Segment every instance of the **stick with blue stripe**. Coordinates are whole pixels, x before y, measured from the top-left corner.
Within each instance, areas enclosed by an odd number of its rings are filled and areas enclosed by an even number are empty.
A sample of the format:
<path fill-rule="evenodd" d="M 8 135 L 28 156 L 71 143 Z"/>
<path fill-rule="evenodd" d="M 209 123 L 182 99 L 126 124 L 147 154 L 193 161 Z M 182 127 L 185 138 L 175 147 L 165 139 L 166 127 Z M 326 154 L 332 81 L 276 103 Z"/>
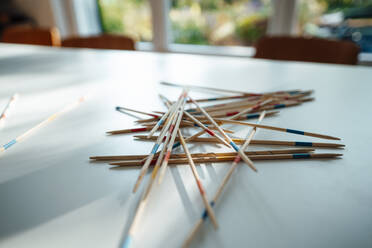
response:
<path fill-rule="evenodd" d="M 237 166 L 240 161 L 240 158 L 239 153 L 235 158 L 232 165 L 229 170 L 218 189 L 212 201 L 211 200 L 211 205 L 214 206 L 223 191 L 224 187 L 226 186 Z M 192 230 L 192 231 L 189 236 L 184 243 L 182 247 L 187 247 L 193 238 L 194 236 L 198 231 L 202 224 L 209 216 L 208 217 L 208 212 L 204 209 L 202 216 L 196 224 Z M 241 148 L 243 151 L 247 148 L 256 132 L 256 127 L 253 127 L 251 131 L 247 134 L 245 141 Z M 260 123 L 264 117 L 266 113 L 266 111 L 262 112 L 257 123 Z"/>
<path fill-rule="evenodd" d="M 163 161 L 160 169 L 158 182 L 161 183 L 164 177 L 165 173 L 171 153 L 173 149 L 173 145 L 177 135 L 177 132 L 179 129 L 180 124 L 183 116 L 184 108 L 186 102 L 186 98 L 185 97 L 183 103 L 181 106 L 178 112 L 178 116 L 177 121 L 173 130 L 172 135 L 171 133 L 171 138 L 168 145 L 165 157 Z"/>
<path fill-rule="evenodd" d="M 203 129 L 210 135 L 217 138 L 220 142 L 228 147 L 230 147 L 230 145 L 223 139 L 211 130 L 205 125 L 193 116 L 186 111 L 184 109 L 183 113 L 192 120 L 195 124 L 195 126 L 201 127 Z M 165 105 L 169 108 L 170 106 L 170 101 L 165 97 L 160 94 L 159 95 L 160 97 L 163 101 Z M 174 146 L 173 148 L 175 148 Z"/>
<path fill-rule="evenodd" d="M 128 248 L 132 245 L 133 241 L 133 237 L 140 219 L 141 218 L 147 204 L 147 198 L 151 191 L 153 184 L 155 180 L 165 153 L 166 149 L 167 149 L 167 145 L 170 139 L 173 128 L 175 124 L 176 118 L 173 118 L 171 126 L 168 131 L 168 135 L 167 135 L 165 140 L 163 143 L 163 147 L 158 157 L 152 172 L 148 183 L 145 189 L 142 194 L 140 202 L 137 209 L 133 220 L 131 225 L 127 236 L 124 242 L 122 247 L 124 248 Z"/>
<path fill-rule="evenodd" d="M 148 135 L 148 137 L 151 137 L 157 130 L 165 121 L 168 116 L 169 115 L 173 113 L 174 113 L 175 109 L 177 109 L 177 106 L 179 106 L 181 100 L 182 94 L 181 94 L 177 102 L 170 108 L 168 110 L 162 117 L 155 125 Z"/>
<path fill-rule="evenodd" d="M 258 124 L 244 122 L 232 120 L 220 119 L 216 119 L 214 120 L 218 123 L 228 123 L 230 124 L 245 125 L 260 128 L 278 131 L 280 132 L 284 132 L 301 135 L 315 137 L 324 139 L 335 140 L 340 140 L 340 138 L 326 135 L 308 132 L 291 129 L 282 128 L 273 126 L 262 125 Z"/>
<path fill-rule="evenodd" d="M 211 220 L 213 225 L 214 225 L 215 229 L 218 229 L 218 223 L 211 205 L 210 204 L 203 185 L 200 179 L 191 155 L 186 144 L 186 143 L 180 130 L 178 130 L 178 135 L 183 148 L 194 177 L 204 204 L 206 213 L 207 213 Z"/>
<path fill-rule="evenodd" d="M 230 137 L 226 135 L 226 134 L 222 129 L 206 111 L 196 102 L 189 96 L 189 98 L 195 105 L 207 118 L 217 129 L 220 133 L 225 139 L 241 157 L 251 169 L 257 172 L 257 170 L 254 165 L 253 163 L 239 147 L 234 143 Z"/>
<path fill-rule="evenodd" d="M 241 116 L 252 111 L 254 111 L 260 108 L 260 107 L 265 105 L 273 101 L 273 100 L 274 99 L 270 98 L 264 101 L 260 102 L 253 106 L 241 111 L 238 113 L 228 118 L 229 119 L 233 120 L 236 119 Z"/>
<path fill-rule="evenodd" d="M 81 97 L 75 102 L 74 103 L 67 106 L 60 111 L 50 116 L 46 119 L 37 125 L 27 131 L 21 135 L 7 143 L 1 147 L 0 148 L 0 152 L 3 152 L 22 140 L 32 133 L 55 119 L 60 115 L 70 110 L 85 100 L 83 99 L 85 98 Z"/>
<path fill-rule="evenodd" d="M 176 114 L 178 113 L 179 102 L 178 102 L 174 104 L 174 108 L 169 109 L 170 114 L 168 119 L 167 119 L 165 124 L 152 149 L 144 164 L 141 169 L 140 173 L 133 189 L 133 193 L 135 193 L 136 192 L 146 173 L 150 164 L 163 140 L 164 137 L 168 129 L 172 128 L 172 123 L 174 118 L 176 118 Z M 185 98 L 187 93 L 184 91 L 181 95 L 179 99 L 181 101 Z"/>

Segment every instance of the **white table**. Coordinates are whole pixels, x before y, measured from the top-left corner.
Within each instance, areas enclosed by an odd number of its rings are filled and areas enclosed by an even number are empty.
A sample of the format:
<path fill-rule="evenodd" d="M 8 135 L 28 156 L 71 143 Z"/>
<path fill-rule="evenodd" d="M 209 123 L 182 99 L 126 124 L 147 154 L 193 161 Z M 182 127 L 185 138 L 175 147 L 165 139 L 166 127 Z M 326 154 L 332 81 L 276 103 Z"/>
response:
<path fill-rule="evenodd" d="M 107 137 L 105 131 L 132 127 L 135 119 L 115 111 L 114 106 L 119 105 L 150 111 L 164 108 L 156 93 L 162 93 L 175 99 L 181 90 L 158 85 L 161 80 L 256 92 L 291 89 L 315 89 L 316 101 L 281 111 L 280 116 L 264 119 L 265 124 L 339 136 L 346 147 L 343 159 L 322 161 L 316 160 L 256 162 L 259 173 L 255 173 L 241 163 L 215 209 L 221 228 L 216 232 L 208 221 L 191 244 L 195 247 L 372 247 L 372 165 L 369 152 L 372 145 L 371 119 L 372 69 L 365 67 L 358 67 L 286 62 L 276 62 L 253 59 L 111 51 L 75 50 L 9 45 L 1 44 L 0 49 L 0 107 L 4 106 L 10 95 L 17 91 L 21 96 L 0 134 L 1 145 L 5 143 L 84 94 L 88 94 L 90 98 L 79 107 L 67 113 L 2 154 L 0 158 L 0 247 L 118 247 L 128 230 L 140 194 L 132 195 L 131 191 L 139 169 L 111 170 L 106 164 L 90 163 L 88 157 L 94 155 L 146 154 L 153 144 L 133 140 L 131 135 Z M 183 165 L 168 169 L 164 183 L 154 189 L 134 241 L 134 247 L 179 247 L 202 212 L 203 206 L 189 168 Z M 209 197 L 213 196 L 229 166 L 228 164 L 201 165 L 199 169 Z M 262 130 L 257 134 L 256 139 L 310 140 L 322 142 L 322 140 Z M 237 128 L 237 135 L 243 137 L 248 129 Z M 215 149 L 209 145 L 191 151 Z M 191 93 L 196 97 L 206 96 L 202 93 Z"/>

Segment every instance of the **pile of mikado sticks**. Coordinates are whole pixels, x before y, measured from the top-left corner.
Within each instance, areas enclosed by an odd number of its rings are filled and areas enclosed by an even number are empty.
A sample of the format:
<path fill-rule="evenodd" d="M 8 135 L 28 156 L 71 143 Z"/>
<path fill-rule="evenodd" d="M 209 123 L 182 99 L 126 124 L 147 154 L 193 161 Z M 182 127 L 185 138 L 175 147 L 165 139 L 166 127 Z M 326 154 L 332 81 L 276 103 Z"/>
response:
<path fill-rule="evenodd" d="M 148 196 L 156 179 L 161 183 L 165 174 L 168 165 L 188 164 L 191 170 L 205 207 L 203 214 L 182 246 L 187 246 L 198 231 L 204 221 L 209 218 L 214 226 L 218 229 L 218 224 L 213 209 L 215 204 L 239 162 L 243 160 L 253 171 L 258 171 L 252 161 L 259 160 L 308 159 L 326 159 L 339 158 L 343 154 L 335 153 L 314 153 L 315 148 L 339 149 L 345 146 L 337 143 L 303 142 L 299 141 L 261 140 L 252 139 L 258 128 L 330 140 L 340 140 L 339 138 L 326 135 L 260 124 L 264 117 L 277 114 L 276 109 L 299 105 L 305 102 L 313 100 L 310 96 L 313 91 L 302 91 L 298 90 L 263 93 L 259 94 L 193 86 L 186 86 L 176 102 L 172 102 L 164 96 L 160 96 L 168 110 L 164 112 L 148 113 L 118 106 L 117 111 L 129 111 L 150 116 L 152 118 L 137 120 L 144 127 L 111 131 L 107 133 L 113 135 L 148 131 L 148 135 L 134 136 L 139 140 L 150 140 L 155 142 L 149 154 L 145 155 L 97 156 L 89 158 L 96 161 L 107 161 L 115 168 L 119 168 L 131 166 L 142 166 L 133 190 L 136 192 L 150 166 L 153 166 L 153 170 L 143 193 L 134 218 L 124 243 L 122 247 L 130 247 L 133 243 L 133 236 L 146 205 Z M 209 200 L 194 164 L 208 163 L 222 163 L 232 162 L 232 165 L 224 178 L 213 199 Z M 228 147 L 232 151 L 217 153 L 212 152 L 202 153 L 190 153 L 187 144 L 193 142 L 218 144 Z M 218 92 L 232 93 L 237 95 L 202 99 L 194 99 L 189 95 L 189 91 L 200 89 Z M 220 126 L 227 124 L 251 127 L 245 138 L 241 139 L 232 138 L 228 135 L 233 132 Z M 246 151 L 248 144 L 293 147 L 297 148 L 285 149 Z M 197 133 L 188 137 L 184 137 L 181 128 L 199 128 Z M 199 103 L 204 102 L 212 103 L 223 100 L 228 103 L 210 105 L 202 108 Z M 175 148 L 182 146 L 184 153 L 174 153 Z M 243 122 L 244 120 L 258 118 L 258 123 Z M 187 103 L 191 103 L 195 108 L 184 109 Z M 171 86 L 183 86 L 169 83 L 162 83 Z M 156 137 L 155 132 L 160 132 Z M 207 137 L 201 137 L 204 133 Z M 266 110 L 275 110 L 270 112 Z"/>

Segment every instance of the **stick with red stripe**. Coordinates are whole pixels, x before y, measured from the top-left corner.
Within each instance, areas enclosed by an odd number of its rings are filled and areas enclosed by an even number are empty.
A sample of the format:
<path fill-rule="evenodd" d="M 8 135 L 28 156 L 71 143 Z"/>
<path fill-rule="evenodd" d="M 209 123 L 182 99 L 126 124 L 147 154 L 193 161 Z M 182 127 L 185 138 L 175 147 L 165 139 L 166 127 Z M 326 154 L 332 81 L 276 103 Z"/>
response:
<path fill-rule="evenodd" d="M 167 119 L 165 124 L 158 138 L 144 164 L 142 168 L 141 169 L 139 176 L 134 187 L 133 192 L 136 192 L 144 176 L 147 171 L 150 164 L 158 149 L 161 144 L 166 133 L 170 128 L 173 129 L 172 122 L 173 124 L 173 119 L 176 118 L 177 111 L 177 107 L 170 115 L 171 116 Z M 185 90 L 181 95 L 180 100 L 184 100 L 187 94 L 187 92 L 185 95 Z"/>
<path fill-rule="evenodd" d="M 218 224 L 213 210 L 209 202 L 207 197 L 203 186 L 201 182 L 194 163 L 190 153 L 180 130 L 178 130 L 178 135 L 180 139 L 181 144 L 185 152 L 187 158 L 194 177 L 196 182 L 204 204 L 209 217 L 210 217 L 213 224 L 216 230 L 218 228 Z"/>
<path fill-rule="evenodd" d="M 146 127 L 136 128 L 126 129 L 118 130 L 108 131 L 105 133 L 114 135 L 117 134 L 123 134 L 132 133 L 148 131 L 152 129 L 154 127 L 150 126 L 152 127 Z"/>
<path fill-rule="evenodd" d="M 219 132 L 233 148 L 242 158 L 250 168 L 256 172 L 257 172 L 257 170 L 254 165 L 253 163 L 246 155 L 232 140 L 222 129 L 206 111 L 196 102 L 189 96 L 189 98 L 195 105 L 207 118 L 217 129 Z"/>
<path fill-rule="evenodd" d="M 240 161 L 240 157 L 238 154 L 228 172 L 224 178 L 213 199 L 210 204 L 214 207 L 224 188 L 227 184 L 237 166 Z M 203 214 L 192 230 L 190 234 L 182 246 L 183 247 L 188 247 L 189 243 L 190 243 L 194 236 L 198 231 L 204 221 L 209 217 L 211 217 L 209 214 L 208 209 L 206 208 Z M 251 131 L 251 132 L 248 133 L 244 143 L 240 148 L 244 151 L 247 147 L 252 139 L 256 131 L 256 127 L 253 127 Z M 262 112 L 257 123 L 261 122 L 265 115 L 265 111 L 263 112 Z"/>
<path fill-rule="evenodd" d="M 152 172 L 151 175 L 150 180 L 142 194 L 140 202 L 135 213 L 135 215 L 129 229 L 129 231 L 125 241 L 123 247 L 128 248 L 134 235 L 139 222 L 145 209 L 147 205 L 147 198 L 152 189 L 153 183 L 154 182 L 157 175 L 158 170 L 162 161 L 164 154 L 166 150 L 166 146 L 170 138 L 171 128 L 168 130 L 169 134 L 166 138 L 163 144 L 163 147 L 158 157 Z M 174 122 L 172 122 L 172 125 L 174 125 Z M 173 119 L 176 120 L 176 118 Z"/>
<path fill-rule="evenodd" d="M 179 126 L 181 122 L 183 115 L 184 107 L 186 102 L 186 98 L 184 98 L 180 109 L 178 112 L 178 118 L 175 127 L 174 127 L 170 142 L 169 142 L 166 154 L 161 167 L 160 169 L 159 180 L 159 184 L 161 183 L 165 174 L 166 167 L 167 167 L 171 152 L 172 152 L 173 146 L 175 140 L 177 135 L 177 131 L 179 130 Z"/>
<path fill-rule="evenodd" d="M 183 111 L 183 113 L 187 116 L 193 121 L 200 127 L 202 128 L 210 135 L 217 138 L 220 142 L 228 147 L 231 147 L 225 140 L 215 133 L 212 130 L 207 127 L 197 119 L 186 111 Z M 164 102 L 167 106 L 169 109 L 170 103 L 167 98 L 166 98 L 160 94 L 159 95 L 160 97 Z"/>
<path fill-rule="evenodd" d="M 273 99 L 271 98 L 269 99 L 268 99 L 264 101 L 260 102 L 257 104 L 238 113 L 228 118 L 228 119 L 232 119 L 230 120 L 236 119 L 241 116 L 252 111 L 258 110 L 261 107 L 273 101 Z"/>
<path fill-rule="evenodd" d="M 179 97 L 178 101 L 170 108 L 168 110 L 156 124 L 153 128 L 148 135 L 148 137 L 151 137 L 156 131 L 163 123 L 169 114 L 170 115 L 172 113 L 176 113 L 179 105 L 181 103 L 182 99 L 186 97 L 187 91 L 183 90 L 182 94 Z"/>

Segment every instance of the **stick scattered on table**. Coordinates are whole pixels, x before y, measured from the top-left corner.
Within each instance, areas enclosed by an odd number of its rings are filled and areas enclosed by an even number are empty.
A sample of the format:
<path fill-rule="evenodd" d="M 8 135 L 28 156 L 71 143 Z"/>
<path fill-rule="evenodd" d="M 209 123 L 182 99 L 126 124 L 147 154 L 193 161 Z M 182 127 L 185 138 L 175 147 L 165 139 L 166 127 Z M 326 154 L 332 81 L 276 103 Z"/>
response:
<path fill-rule="evenodd" d="M 208 119 L 218 130 L 220 133 L 227 141 L 233 148 L 236 152 L 238 152 L 244 161 L 250 168 L 256 172 L 257 172 L 257 170 L 253 164 L 253 163 L 244 153 L 231 139 L 230 137 L 226 135 L 226 134 L 213 119 L 214 118 L 210 117 L 208 113 L 197 103 L 189 96 L 189 98 L 195 105 Z"/>
<path fill-rule="evenodd" d="M 218 189 L 217 192 L 214 197 L 210 204 L 214 206 L 219 197 L 227 183 L 231 177 L 241 159 L 239 155 L 237 155 L 234 159 L 233 163 Z M 192 230 L 191 234 L 189 236 L 186 240 L 183 246 L 183 247 L 187 247 L 201 226 L 201 224 L 209 217 L 209 212 L 208 212 L 204 210 L 202 216 Z M 245 151 L 252 139 L 256 132 L 257 128 L 253 127 L 250 132 L 249 131 L 247 135 L 244 143 L 241 147 L 242 150 Z M 258 121 L 257 122 L 258 125 L 263 119 L 265 115 L 265 110 L 260 116 Z"/>
<path fill-rule="evenodd" d="M 285 149 L 265 150 L 245 151 L 246 156 L 255 155 L 271 155 L 275 154 L 308 153 L 313 152 L 316 150 L 313 148 L 296 148 L 292 149 Z M 141 160 L 147 157 L 147 155 L 112 155 L 110 156 L 94 156 L 90 157 L 91 160 L 100 161 L 122 161 Z M 219 157 L 237 156 L 237 152 L 226 152 L 220 153 L 208 152 L 206 153 L 192 153 L 191 156 L 192 158 Z M 186 158 L 186 154 L 171 154 L 171 159 Z M 169 138 L 169 136 L 166 137 Z"/>
<path fill-rule="evenodd" d="M 122 110 L 127 111 L 128 111 L 141 114 L 151 116 L 155 118 L 159 118 L 160 116 L 161 115 L 156 115 L 154 114 L 141 111 L 140 111 L 133 109 L 123 107 L 119 106 L 118 105 L 115 109 L 118 111 Z"/>
<path fill-rule="evenodd" d="M 290 146 L 311 147 L 334 148 L 342 148 L 346 145 L 343 144 L 333 143 L 309 142 L 297 141 L 291 141 L 269 140 L 253 140 L 252 139 L 251 144 L 260 145 L 265 145 L 286 146 Z M 199 137 L 191 139 L 188 139 L 192 137 L 192 136 L 186 138 L 186 141 L 189 142 L 211 143 L 215 143 L 218 141 L 211 137 Z M 145 136 L 141 135 L 136 135 L 133 137 L 139 140 L 153 140 L 157 138 L 157 136 L 153 136 L 153 137 L 149 139 Z M 237 144 L 242 144 L 244 141 L 244 139 L 236 138 L 232 138 L 233 141 Z M 176 138 L 177 142 L 179 139 Z"/>
<path fill-rule="evenodd" d="M 3 111 L 0 116 L 0 126 L 1 128 L 4 124 L 4 122 L 8 115 L 11 109 L 15 103 L 16 101 L 19 97 L 19 96 L 17 93 L 15 94 L 10 98 L 5 107 Z"/>
<path fill-rule="evenodd" d="M 159 184 L 162 182 L 168 163 L 171 153 L 173 149 L 173 145 L 179 129 L 179 126 L 183 116 L 184 108 L 186 102 L 186 98 L 183 98 L 184 101 L 178 112 L 178 118 L 172 134 L 171 133 L 171 138 L 169 142 L 165 157 L 161 166 L 159 174 L 159 181 L 158 179 Z"/>
<path fill-rule="evenodd" d="M 177 87 L 193 89 L 197 89 L 213 91 L 228 93 L 241 94 L 248 96 L 259 96 L 262 94 L 251 93 L 239 91 L 226 89 L 221 89 L 209 87 L 205 87 L 192 85 L 184 85 L 167 82 L 160 82 L 161 84 L 169 86 L 173 86 Z"/>
<path fill-rule="evenodd" d="M 309 159 L 333 159 L 341 157 L 344 154 L 334 153 L 297 153 L 293 154 L 284 154 L 262 155 L 254 155 L 250 156 L 251 161 L 278 160 L 286 160 Z M 218 157 L 204 157 L 196 158 L 193 160 L 195 164 L 216 163 L 223 163 L 235 161 L 234 160 L 236 156 L 224 156 Z M 122 167 L 142 166 L 143 162 L 140 160 L 136 161 L 132 161 L 114 162 L 108 164 L 111 165 Z M 187 159 L 181 158 L 179 159 L 169 159 L 168 164 L 171 165 L 184 165 L 188 164 Z M 154 163 L 150 164 L 154 166 Z"/>
<path fill-rule="evenodd" d="M 184 139 L 180 130 L 178 130 L 178 134 L 180 139 L 181 144 L 184 150 L 191 169 L 198 188 L 203 200 L 203 202 L 209 217 L 210 217 L 213 224 L 216 230 L 218 228 L 218 224 L 213 210 L 207 198 L 206 193 L 198 174 L 194 163 L 186 144 Z"/>
<path fill-rule="evenodd" d="M 78 101 L 74 102 L 74 103 L 67 106 L 60 111 L 50 116 L 45 120 L 40 123 L 27 131 L 21 135 L 7 143 L 1 147 L 0 148 L 0 152 L 3 152 L 8 149 L 15 144 L 21 141 L 26 138 L 26 137 L 40 128 L 46 125 L 51 122 L 59 116 L 75 107 L 85 100 L 84 99 L 82 96 Z"/>

